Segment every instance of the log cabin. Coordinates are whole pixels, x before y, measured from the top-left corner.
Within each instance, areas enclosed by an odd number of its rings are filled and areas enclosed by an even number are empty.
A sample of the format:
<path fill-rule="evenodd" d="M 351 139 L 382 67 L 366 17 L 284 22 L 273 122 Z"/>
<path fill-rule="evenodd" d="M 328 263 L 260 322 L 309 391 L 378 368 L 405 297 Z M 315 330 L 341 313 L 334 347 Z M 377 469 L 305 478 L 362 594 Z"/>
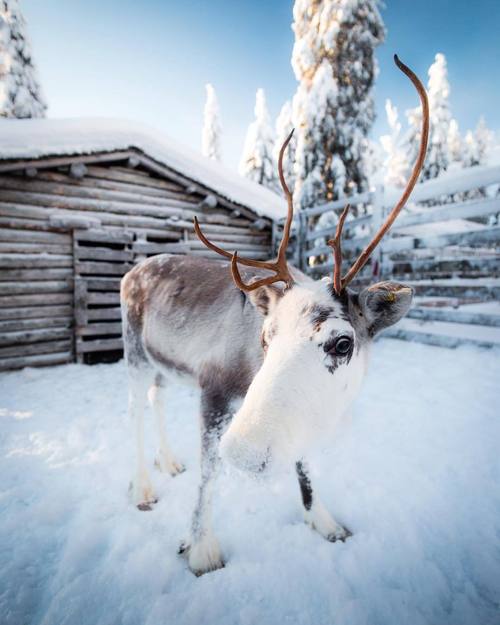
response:
<path fill-rule="evenodd" d="M 145 127 L 128 122 L 104 119 L 44 120 L 0 120 L 0 370 L 65 363 L 74 361 L 88 363 L 117 360 L 122 354 L 119 290 L 120 279 L 133 265 L 146 257 L 161 253 L 209 256 L 213 254 L 197 239 L 193 229 L 193 216 L 197 216 L 205 232 L 219 245 L 240 250 L 240 255 L 263 259 L 271 255 L 274 222 L 286 214 L 284 199 L 261 186 Z"/>

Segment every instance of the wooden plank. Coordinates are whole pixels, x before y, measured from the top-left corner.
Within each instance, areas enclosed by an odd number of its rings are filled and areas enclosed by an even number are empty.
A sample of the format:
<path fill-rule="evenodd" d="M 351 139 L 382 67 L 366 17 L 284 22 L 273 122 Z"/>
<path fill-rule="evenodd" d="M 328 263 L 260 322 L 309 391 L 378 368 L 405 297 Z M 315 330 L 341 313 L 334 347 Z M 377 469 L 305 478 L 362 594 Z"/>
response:
<path fill-rule="evenodd" d="M 47 328 L 28 330 L 24 330 L 5 332 L 0 335 L 0 346 L 12 345 L 16 345 L 20 346 L 21 344 L 34 343 L 59 340 L 70 338 L 71 334 L 71 329 L 62 327 L 64 328 Z"/>
<path fill-rule="evenodd" d="M 258 253 L 259 252 L 264 252 L 269 253 L 270 248 L 270 244 L 260 243 L 258 244 L 239 242 L 235 248 L 238 252 L 245 250 L 250 252 L 254 251 Z M 206 249 L 206 246 L 200 241 L 191 240 L 189 243 L 191 250 L 197 250 Z M 211 242 L 220 247 L 224 248 L 228 247 L 227 243 L 223 242 L 219 240 L 211 239 Z"/>
<path fill-rule="evenodd" d="M 120 304 L 120 294 L 116 292 L 87 292 L 87 304 Z"/>
<path fill-rule="evenodd" d="M 457 272 L 465 273 L 482 272 L 492 275 L 500 272 L 500 258 L 494 256 L 490 257 L 474 256 L 458 257 L 460 256 L 437 256 L 433 258 L 403 258 L 392 260 L 385 255 L 382 266 L 382 272 L 398 274 L 407 273 L 446 272 L 452 273 Z"/>
<path fill-rule="evenodd" d="M 335 234 L 336 228 L 336 224 L 329 227 L 316 230 L 308 230 L 306 237 L 306 241 L 311 241 L 321 237 L 325 237 L 332 238 Z M 345 222 L 343 230 L 344 234 L 345 233 L 355 228 L 363 225 L 368 226 L 372 220 L 372 215 L 368 214 Z"/>
<path fill-rule="evenodd" d="M 0 229 L 25 229 L 31 231 L 45 232 L 49 231 L 52 232 L 55 230 L 62 233 L 70 230 L 66 226 L 51 224 L 49 223 L 48 219 L 44 220 L 19 218 L 14 218 L 6 216 L 1 216 L 1 210 L 0 212 Z"/>
<path fill-rule="evenodd" d="M 88 175 L 100 179 L 122 183 L 126 183 L 159 189 L 160 190 L 173 190 L 184 189 L 185 185 L 163 179 L 150 177 L 146 178 L 135 176 L 133 171 L 120 171 L 113 167 L 88 166 Z"/>
<path fill-rule="evenodd" d="M 227 247 L 228 243 L 250 243 L 258 245 L 265 245 L 269 247 L 271 246 L 271 240 L 270 233 L 267 231 L 262 233 L 254 232 L 250 234 L 231 234 L 217 233 L 217 239 Z M 194 232 L 188 232 L 188 241 L 200 241 Z"/>
<path fill-rule="evenodd" d="M 66 229 L 80 229 L 99 228 L 101 225 L 101 220 L 97 218 L 85 216 L 64 214 L 66 215 L 54 213 L 49 216 L 49 223 L 51 227 L 58 227 Z"/>
<path fill-rule="evenodd" d="M 414 203 L 428 200 L 432 200 L 443 195 L 443 183 L 448 180 L 453 193 L 458 193 L 487 186 L 498 183 L 500 179 L 500 164 L 488 167 L 474 167 L 461 169 L 456 175 L 445 174 L 437 178 L 416 185 L 412 193 L 411 199 Z M 384 204 L 387 206 L 392 207 L 399 197 L 399 193 L 386 193 Z M 447 190 L 444 195 L 449 194 Z"/>
<path fill-rule="evenodd" d="M 80 261 L 75 262 L 75 268 L 77 275 L 91 274 L 104 275 L 119 275 L 121 276 L 128 272 L 133 266 L 131 263 L 108 263 L 102 262 Z"/>
<path fill-rule="evenodd" d="M 58 352 L 67 352 L 71 351 L 71 339 L 65 339 L 63 340 L 42 342 L 38 343 L 33 343 L 11 346 L 0 347 L 0 358 L 4 358 L 20 356 L 25 356 L 39 354 L 44 354 Z"/>
<path fill-rule="evenodd" d="M 74 271 L 69 267 L 65 267 L 61 268 L 26 269 L 0 269 L 0 281 L 14 281 L 12 280 L 29 281 L 64 280 L 72 277 Z"/>
<path fill-rule="evenodd" d="M 134 169 L 134 173 L 137 177 L 144 178 L 150 178 L 151 176 L 150 172 L 143 170 L 139 168 L 140 162 L 136 155 L 135 155 L 130 158 L 126 168 L 119 165 L 116 165 L 113 167 L 115 171 L 119 171 L 127 173 L 130 172 L 130 168 Z M 130 166 L 129 162 L 133 162 L 133 167 Z"/>
<path fill-rule="evenodd" d="M 88 310 L 87 313 L 89 321 L 93 321 L 114 320 L 121 319 L 121 307 L 109 307 L 111 308 L 92 309 Z"/>
<path fill-rule="evenodd" d="M 115 335 L 113 334 L 121 335 L 122 330 L 122 326 L 121 322 L 111 322 L 109 323 L 92 323 L 85 326 L 86 327 L 77 328 L 77 335 L 80 336 Z"/>
<path fill-rule="evenodd" d="M 76 260 L 100 260 L 109 262 L 110 261 L 132 261 L 134 257 L 134 252 L 131 250 L 117 250 L 104 247 L 98 247 L 82 246 L 76 245 L 74 251 Z"/>
<path fill-rule="evenodd" d="M 25 268 L 48 267 L 70 267 L 73 263 L 72 256 L 67 255 L 37 254 L 0 254 L 0 268 Z"/>
<path fill-rule="evenodd" d="M 70 328 L 72 325 L 72 318 L 65 316 L 59 317 L 39 317 L 31 319 L 13 319 L 4 321 L 0 320 L 0 332 L 10 332 L 24 330 L 46 328 Z M 43 315 L 43 308 L 38 310 L 39 315 Z"/>
<path fill-rule="evenodd" d="M 365 192 L 330 202 L 304 210 L 305 215 L 308 217 L 317 216 L 329 211 L 342 210 L 348 202 L 352 206 L 371 202 L 372 196 L 371 192 Z"/>
<path fill-rule="evenodd" d="M 156 243 L 139 240 L 133 243 L 133 252 L 136 254 L 150 254 L 173 253 L 186 254 L 190 251 L 192 243 Z"/>
<path fill-rule="evenodd" d="M 436 308 L 424 307 L 414 307 L 407 313 L 407 317 L 416 319 L 451 322 L 458 323 L 496 327 L 500 327 L 500 315 L 480 313 L 476 312 L 468 312 L 465 310 L 445 310 Z"/>
<path fill-rule="evenodd" d="M 65 229 L 71 229 L 75 227 L 82 227 L 100 229 L 102 225 L 111 225 L 130 228 L 137 226 L 147 228 L 156 228 L 160 230 L 169 226 L 167 220 L 151 217 L 136 216 L 127 214 L 108 213 L 103 211 L 88 212 L 73 211 L 69 213 L 61 209 L 48 208 L 36 206 L 6 204 L 0 201 L 0 216 L 14 218 L 30 219 L 30 228 L 39 220 L 47 222 L 46 229 L 58 228 Z"/>
<path fill-rule="evenodd" d="M 26 367 L 41 366 L 47 366 L 67 363 L 72 361 L 72 355 L 71 351 L 65 351 L 48 354 L 27 356 L 22 357 L 0 358 L 0 371 L 5 371 L 19 369 Z"/>
<path fill-rule="evenodd" d="M 138 240 L 146 240 L 155 243 L 159 243 L 175 241 L 180 241 L 183 237 L 183 231 L 172 230 L 167 227 L 160 229 L 134 228 L 134 232 L 137 234 Z"/>
<path fill-rule="evenodd" d="M 72 304 L 73 300 L 73 293 L 45 293 L 43 294 L 24 295 L 4 296 L 0 296 L 0 308 L 9 308 L 27 306 L 46 306 L 60 304 Z"/>
<path fill-rule="evenodd" d="M 93 229 L 78 231 L 74 232 L 74 240 L 78 242 L 84 241 L 89 242 L 120 243 L 126 244 L 134 240 L 134 233 L 128 230 L 112 230 L 107 228 L 105 229 L 97 230 Z"/>
<path fill-rule="evenodd" d="M 39 305 L 39 304 L 33 307 L 22 307 L 0 308 L 0 320 L 13 320 L 44 318 L 51 317 L 58 318 L 63 316 L 69 319 L 72 319 L 72 305 Z"/>
<path fill-rule="evenodd" d="M 62 245 L 58 244 L 47 244 L 39 242 L 28 243 L 14 242 L 0 242 L 0 253 L 20 253 L 24 252 L 29 253 L 41 253 L 62 255 L 71 253 L 72 247 L 70 243 Z"/>
<path fill-rule="evenodd" d="M 87 282 L 84 280 L 76 278 L 74 285 L 74 309 L 75 323 L 76 327 L 85 326 L 88 322 L 87 310 L 88 298 Z"/>
<path fill-rule="evenodd" d="M 384 253 L 409 250 L 416 248 L 436 248 L 454 245 L 481 245 L 496 244 L 500 243 L 500 226 L 496 226 L 481 230 L 469 232 L 460 232 L 445 234 L 416 237 L 409 236 L 392 238 L 384 241 L 383 248 Z"/>
<path fill-rule="evenodd" d="M 146 194 L 141 194 L 138 189 L 134 194 L 128 191 L 105 189 L 94 187 L 91 180 L 86 180 L 86 183 L 78 186 L 41 180 L 20 180 L 15 177 L 2 177 L 0 181 L 2 188 L 11 191 L 19 192 L 29 196 L 33 194 L 39 195 L 44 194 L 52 201 L 55 196 L 61 196 L 65 200 L 75 198 L 95 200 L 102 202 L 112 201 L 155 206 L 176 208 L 189 208 L 195 210 L 199 202 L 199 198 L 184 193 L 180 194 L 171 193 L 165 197 L 158 197 Z M 14 194 L 11 198 L 16 203 L 18 195 Z M 6 198 L 10 198 L 7 193 Z M 30 199 L 29 203 L 33 203 Z"/>
<path fill-rule="evenodd" d="M 100 339 L 84 341 L 81 339 L 77 339 L 76 343 L 78 352 L 83 353 L 87 353 L 101 351 L 113 351 L 123 349 L 123 340 L 120 338 L 116 338 L 112 339 Z"/>
<path fill-rule="evenodd" d="M 237 226 L 228 226 L 217 224 L 212 224 L 208 223 L 203 225 L 202 230 L 206 235 L 219 233 L 222 234 L 238 234 L 243 235 L 247 234 L 250 236 L 254 235 L 257 231 L 250 228 L 242 224 Z M 189 232 L 194 232 L 194 228 L 193 221 L 180 220 L 173 220 L 171 219 L 166 222 L 169 228 L 180 230 L 185 230 Z M 263 233 L 270 235 L 270 226 L 268 231 Z"/>
<path fill-rule="evenodd" d="M 76 187 L 85 186 L 91 186 L 95 188 L 107 190 L 128 192 L 139 195 L 142 194 L 157 198 L 184 197 L 188 198 L 195 197 L 201 201 L 201 196 L 190 196 L 182 186 L 175 183 L 167 183 L 167 188 L 158 188 L 147 183 L 150 180 L 156 181 L 150 177 L 145 184 L 143 179 L 140 183 L 127 181 L 127 182 L 91 176 L 89 171 L 84 181 L 75 180 L 64 174 L 57 172 L 39 172 L 38 179 L 69 185 Z M 108 168 L 98 168 L 103 171 L 105 177 Z M 110 172 L 115 168 L 109 168 Z"/>
<path fill-rule="evenodd" d="M 264 251 L 253 251 L 249 252 L 245 250 L 238 254 L 240 257 L 264 260 L 268 260 L 270 256 L 270 250 Z M 220 256 L 214 252 L 205 248 L 206 249 L 195 250 L 191 250 L 190 255 L 211 258 L 216 258 L 220 259 Z"/>
<path fill-rule="evenodd" d="M 67 156 L 59 157 L 41 157 L 37 159 L 22 160 L 21 158 L 6 160 L 0 162 L 0 173 L 4 173 L 22 170 L 32 167 L 39 169 L 37 170 L 60 167 L 66 165 L 70 166 L 73 163 L 105 163 L 126 160 L 131 156 L 132 152 L 128 151 L 114 151 L 116 152 L 97 153 L 90 155 Z"/>
<path fill-rule="evenodd" d="M 54 245 L 71 245 L 71 235 L 57 232 L 45 232 L 28 230 L 2 229 L 0 231 L 0 242 L 38 243 Z"/>
<path fill-rule="evenodd" d="M 492 301 L 500 299 L 500 285 L 494 283 L 489 285 L 487 280 L 457 280 L 428 280 L 424 281 L 412 280 L 405 280 L 405 283 L 414 288 L 416 295 L 451 297 L 478 298 L 482 301 Z"/>
<path fill-rule="evenodd" d="M 52 281 L 24 282 L 20 281 L 12 282 L 0 282 L 0 296 L 5 295 L 11 295 L 37 293 L 51 293 L 70 292 L 72 289 L 72 280 L 65 281 Z"/>
<path fill-rule="evenodd" d="M 394 225 L 395 230 L 415 225 L 419 225 L 458 219 L 467 219 L 487 216 L 500 212 L 500 199 L 497 197 L 485 199 L 434 206 L 430 209 L 424 209 L 420 212 L 407 214 L 398 218 Z"/>
<path fill-rule="evenodd" d="M 100 277 L 96 277 L 88 278 L 78 278 L 84 280 L 86 284 L 89 291 L 119 291 L 120 289 L 121 278 Z"/>
<path fill-rule="evenodd" d="M 196 214 L 192 204 L 174 200 L 167 200 L 159 206 L 141 202 L 133 203 L 115 200 L 101 200 L 32 192 L 14 191 L 2 191 L 2 202 L 17 205 L 43 206 L 49 208 L 58 208 L 66 210 L 89 211 L 95 213 L 101 211 L 112 213 L 147 216 L 166 218 L 174 216 L 191 218 Z M 220 215 L 221 224 L 229 218 Z"/>

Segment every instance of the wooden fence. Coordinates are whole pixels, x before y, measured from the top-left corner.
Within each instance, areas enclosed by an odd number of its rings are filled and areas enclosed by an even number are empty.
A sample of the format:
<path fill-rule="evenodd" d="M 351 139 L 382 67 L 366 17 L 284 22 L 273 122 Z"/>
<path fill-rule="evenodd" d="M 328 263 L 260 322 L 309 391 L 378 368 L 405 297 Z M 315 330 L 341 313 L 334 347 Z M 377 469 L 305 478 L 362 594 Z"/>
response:
<path fill-rule="evenodd" d="M 500 225 L 497 218 L 500 213 L 500 166 L 472 168 L 417 185 L 412 195 L 410 206 L 402 213 L 356 280 L 358 287 L 376 280 L 390 279 L 401 280 L 415 288 L 415 305 L 406 319 L 389 333 L 394 336 L 453 346 L 468 342 L 485 345 L 500 344 Z M 295 219 L 293 256 L 296 264 L 310 276 L 320 277 L 333 271 L 333 251 L 325 243 L 334 235 L 337 218 L 348 201 L 353 216 L 345 222 L 342 244 L 345 270 L 367 244 L 399 197 L 381 188 L 301 211 Z M 277 224 L 273 233 L 274 242 L 280 237 L 281 224 Z M 326 226 L 320 226 L 327 216 L 333 217 Z"/>

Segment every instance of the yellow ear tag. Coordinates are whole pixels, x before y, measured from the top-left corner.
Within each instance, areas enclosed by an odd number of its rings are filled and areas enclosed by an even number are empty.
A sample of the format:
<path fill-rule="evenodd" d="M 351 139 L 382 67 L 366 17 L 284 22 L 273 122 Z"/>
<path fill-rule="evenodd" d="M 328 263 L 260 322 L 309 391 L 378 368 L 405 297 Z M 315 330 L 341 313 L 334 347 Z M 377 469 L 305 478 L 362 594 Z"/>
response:
<path fill-rule="evenodd" d="M 393 302 L 396 300 L 396 297 L 394 292 L 389 292 L 387 295 L 387 300 L 392 303 Z"/>

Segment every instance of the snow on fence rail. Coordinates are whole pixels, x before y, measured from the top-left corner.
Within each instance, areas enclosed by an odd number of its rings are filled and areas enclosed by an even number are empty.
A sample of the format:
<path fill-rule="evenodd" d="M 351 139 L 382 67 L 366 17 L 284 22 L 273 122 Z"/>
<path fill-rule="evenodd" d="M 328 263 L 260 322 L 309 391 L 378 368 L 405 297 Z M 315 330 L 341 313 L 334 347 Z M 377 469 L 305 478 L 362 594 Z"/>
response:
<path fill-rule="evenodd" d="M 497 218 L 500 213 L 500 166 L 476 167 L 447 174 L 437 179 L 419 184 L 413 192 L 410 206 L 405 209 L 357 279 L 358 285 L 365 284 L 370 280 L 390 279 L 403 280 L 415 287 L 416 305 L 408 315 L 414 324 L 410 331 L 400 327 L 397 334 L 400 338 L 418 338 L 415 334 L 424 321 L 428 331 L 431 324 L 434 332 L 426 341 L 449 346 L 474 341 L 472 325 L 481 336 L 480 344 L 500 343 L 500 246 L 500 225 Z M 302 211 L 296 216 L 293 254 L 295 263 L 307 274 L 317 277 L 330 273 L 333 267 L 333 254 L 326 241 L 334 235 L 337 218 L 347 202 L 351 205 L 351 213 L 344 227 L 342 248 L 346 269 L 371 239 L 398 198 L 398 192 L 379 187 L 372 191 L 359 194 Z M 487 302 L 486 310 L 467 310 L 468 306 Z M 442 341 L 441 330 L 453 335 Z M 279 239 L 279 225 L 274 230 L 274 241 Z M 485 340 L 485 333 L 491 337 L 491 341 Z M 448 331 L 451 322 L 453 332 Z"/>

